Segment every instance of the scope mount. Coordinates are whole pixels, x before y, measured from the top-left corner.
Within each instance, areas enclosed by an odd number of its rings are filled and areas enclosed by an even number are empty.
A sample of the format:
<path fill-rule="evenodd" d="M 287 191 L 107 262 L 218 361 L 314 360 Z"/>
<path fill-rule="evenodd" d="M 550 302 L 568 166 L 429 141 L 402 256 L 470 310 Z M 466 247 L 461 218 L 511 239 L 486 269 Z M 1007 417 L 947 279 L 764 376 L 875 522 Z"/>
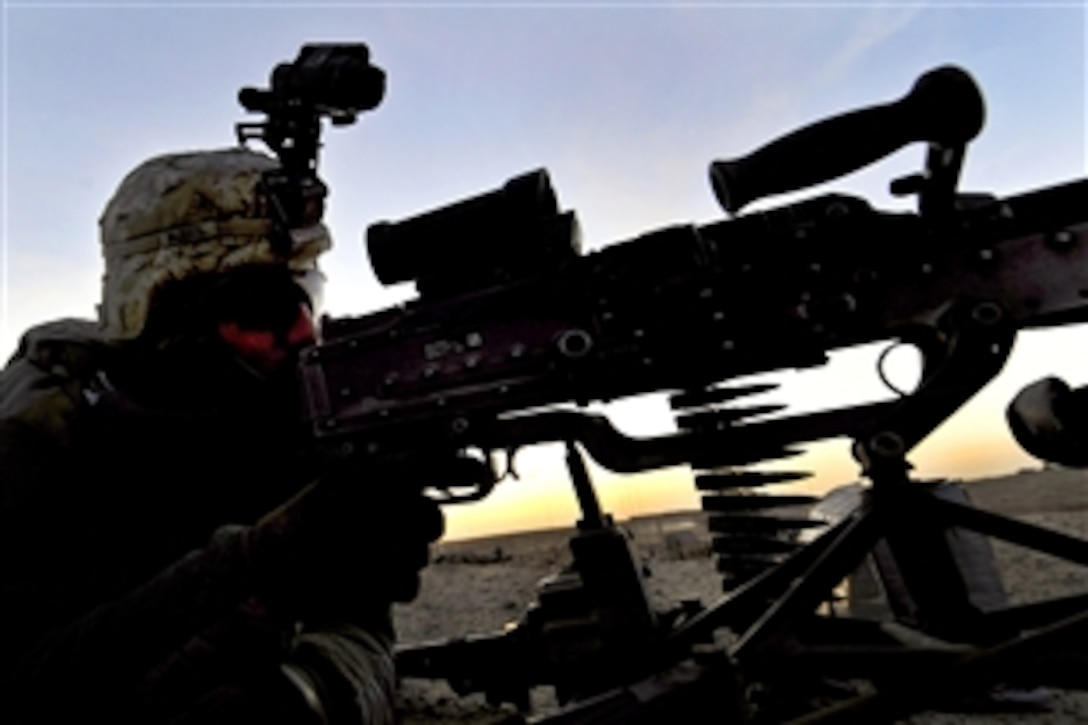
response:
<path fill-rule="evenodd" d="M 374 109 L 381 101 L 385 88 L 385 72 L 370 63 L 369 49 L 364 43 L 351 44 L 308 44 L 303 46 L 294 62 L 280 63 L 271 71 L 268 89 L 245 87 L 238 92 L 238 102 L 249 112 L 266 114 L 263 121 L 237 123 L 234 128 L 238 144 L 244 148 L 251 139 L 263 142 L 278 158 L 281 167 L 262 174 L 262 184 L 277 231 L 278 245 L 291 245 L 289 230 L 318 223 L 323 214 L 327 188 L 317 175 L 322 117 L 328 117 L 334 126 L 352 125 L 360 112 Z"/>

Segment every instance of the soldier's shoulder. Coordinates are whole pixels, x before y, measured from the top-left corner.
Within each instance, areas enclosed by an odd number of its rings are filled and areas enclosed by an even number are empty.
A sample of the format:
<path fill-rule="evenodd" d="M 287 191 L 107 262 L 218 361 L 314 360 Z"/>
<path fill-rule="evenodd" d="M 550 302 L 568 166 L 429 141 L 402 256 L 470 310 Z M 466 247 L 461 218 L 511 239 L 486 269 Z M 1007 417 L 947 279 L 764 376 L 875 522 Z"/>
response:
<path fill-rule="evenodd" d="M 13 355 L 0 373 L 0 421 L 22 421 L 43 432 L 54 433 L 65 429 L 79 404 L 82 385 L 99 365 L 112 346 L 102 335 L 96 322 L 80 319 L 61 319 L 36 326 L 26 331 Z"/>

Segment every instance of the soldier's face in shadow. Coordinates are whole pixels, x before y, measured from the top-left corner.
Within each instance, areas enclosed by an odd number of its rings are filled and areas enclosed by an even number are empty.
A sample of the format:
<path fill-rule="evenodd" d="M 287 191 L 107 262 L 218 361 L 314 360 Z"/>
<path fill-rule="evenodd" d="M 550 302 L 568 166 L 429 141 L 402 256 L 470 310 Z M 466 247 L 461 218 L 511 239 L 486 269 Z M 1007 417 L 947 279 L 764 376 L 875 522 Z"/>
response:
<path fill-rule="evenodd" d="M 222 290 L 221 311 L 216 329 L 217 336 L 242 359 L 257 370 L 268 375 L 274 375 L 295 364 L 299 351 L 317 342 L 318 330 L 310 297 L 297 283 L 289 270 L 275 268 L 240 270 Z"/>
<path fill-rule="evenodd" d="M 255 368 L 266 374 L 279 373 L 286 364 L 293 364 L 301 350 L 317 341 L 317 331 L 309 306 L 300 302 L 295 322 L 282 329 L 247 329 L 235 321 L 227 321 L 219 323 L 217 330 L 219 337 L 243 359 Z"/>

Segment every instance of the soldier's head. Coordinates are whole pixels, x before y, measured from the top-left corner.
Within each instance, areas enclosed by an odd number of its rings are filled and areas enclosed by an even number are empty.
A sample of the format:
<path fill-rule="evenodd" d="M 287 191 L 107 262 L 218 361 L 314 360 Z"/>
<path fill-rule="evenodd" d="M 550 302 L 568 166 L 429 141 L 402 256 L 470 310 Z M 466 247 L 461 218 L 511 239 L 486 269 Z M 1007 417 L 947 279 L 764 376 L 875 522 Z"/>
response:
<path fill-rule="evenodd" d="M 160 156 L 146 161 L 126 176 L 102 213 L 100 228 L 105 270 L 99 320 L 106 337 L 116 340 L 142 340 L 155 344 L 177 338 L 216 337 L 260 369 L 276 364 L 287 349 L 313 341 L 313 323 L 323 280 L 316 259 L 331 246 L 328 230 L 315 218 L 287 230 L 276 224 L 262 174 L 279 166 L 275 159 L 256 152 L 240 148 Z"/>

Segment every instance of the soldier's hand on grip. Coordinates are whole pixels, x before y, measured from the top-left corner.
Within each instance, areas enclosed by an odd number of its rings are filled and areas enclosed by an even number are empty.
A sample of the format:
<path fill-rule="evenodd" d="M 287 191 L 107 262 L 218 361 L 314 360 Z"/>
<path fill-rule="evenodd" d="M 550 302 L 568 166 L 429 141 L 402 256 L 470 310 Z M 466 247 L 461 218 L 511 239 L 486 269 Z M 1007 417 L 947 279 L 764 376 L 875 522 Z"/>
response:
<path fill-rule="evenodd" d="M 438 504 L 421 493 L 426 484 L 443 475 L 443 467 L 421 463 L 401 469 L 388 480 L 324 480 L 310 485 L 255 524 L 245 533 L 245 547 L 256 592 L 271 606 L 292 615 L 322 617 L 369 612 L 379 617 L 391 603 L 411 601 L 418 593 L 420 571 L 429 561 L 429 545 L 440 538 L 444 530 L 444 518 Z M 464 467 L 478 464 L 470 459 L 459 459 L 449 464 Z M 460 478 L 464 471 L 445 473 Z"/>

